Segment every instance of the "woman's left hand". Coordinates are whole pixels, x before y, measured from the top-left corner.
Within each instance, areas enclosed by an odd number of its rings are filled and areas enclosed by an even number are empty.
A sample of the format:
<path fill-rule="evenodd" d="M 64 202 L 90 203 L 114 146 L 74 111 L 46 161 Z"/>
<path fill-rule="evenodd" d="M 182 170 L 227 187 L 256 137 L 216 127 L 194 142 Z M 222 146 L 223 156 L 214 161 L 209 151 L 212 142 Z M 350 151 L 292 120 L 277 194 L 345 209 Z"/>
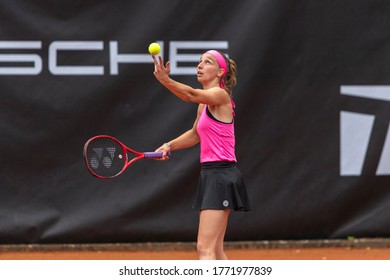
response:
<path fill-rule="evenodd" d="M 161 56 L 158 56 L 156 59 L 156 56 L 152 55 L 152 56 L 154 63 L 155 68 L 153 73 L 156 78 L 162 83 L 167 80 L 169 79 L 170 69 L 170 63 L 168 60 L 165 65 Z"/>

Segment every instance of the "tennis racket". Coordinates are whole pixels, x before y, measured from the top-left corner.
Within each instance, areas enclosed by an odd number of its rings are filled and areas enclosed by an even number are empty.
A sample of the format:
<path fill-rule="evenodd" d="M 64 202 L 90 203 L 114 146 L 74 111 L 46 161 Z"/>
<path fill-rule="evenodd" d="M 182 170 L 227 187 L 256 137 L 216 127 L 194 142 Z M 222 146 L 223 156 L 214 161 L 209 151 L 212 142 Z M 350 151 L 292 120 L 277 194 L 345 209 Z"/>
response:
<path fill-rule="evenodd" d="M 162 152 L 138 152 L 129 148 L 115 138 L 107 135 L 98 135 L 90 139 L 85 143 L 83 153 L 86 166 L 91 174 L 100 179 L 108 179 L 113 178 L 121 174 L 133 163 L 141 159 L 157 159 L 162 158 L 163 154 Z M 166 155 L 170 156 L 170 152 Z"/>

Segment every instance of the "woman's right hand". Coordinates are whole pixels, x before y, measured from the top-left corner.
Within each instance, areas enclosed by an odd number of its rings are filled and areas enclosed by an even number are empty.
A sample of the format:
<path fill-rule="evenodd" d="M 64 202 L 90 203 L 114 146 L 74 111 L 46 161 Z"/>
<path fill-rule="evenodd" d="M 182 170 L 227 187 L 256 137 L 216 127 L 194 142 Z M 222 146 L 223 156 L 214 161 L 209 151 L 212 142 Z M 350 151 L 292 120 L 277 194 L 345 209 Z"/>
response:
<path fill-rule="evenodd" d="M 159 160 L 168 160 L 170 157 L 166 154 L 168 154 L 169 151 L 170 153 L 170 145 L 167 143 L 165 143 L 154 151 L 158 152 L 162 152 L 163 154 L 162 158 L 156 159 Z"/>

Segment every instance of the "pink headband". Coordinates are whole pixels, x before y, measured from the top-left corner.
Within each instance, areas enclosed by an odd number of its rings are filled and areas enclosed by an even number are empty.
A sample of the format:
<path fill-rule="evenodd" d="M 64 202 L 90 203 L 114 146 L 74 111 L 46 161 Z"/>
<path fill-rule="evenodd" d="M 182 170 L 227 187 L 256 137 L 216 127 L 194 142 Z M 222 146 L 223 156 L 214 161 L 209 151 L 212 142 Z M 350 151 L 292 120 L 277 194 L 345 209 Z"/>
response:
<path fill-rule="evenodd" d="M 222 77 L 221 76 L 220 87 L 223 88 L 225 87 L 224 80 L 225 75 L 226 77 L 227 69 L 227 64 L 225 59 L 218 51 L 214 50 L 210 50 L 205 53 L 208 53 L 214 56 L 216 59 L 221 69 L 222 68 L 224 71 L 224 73 Z"/>

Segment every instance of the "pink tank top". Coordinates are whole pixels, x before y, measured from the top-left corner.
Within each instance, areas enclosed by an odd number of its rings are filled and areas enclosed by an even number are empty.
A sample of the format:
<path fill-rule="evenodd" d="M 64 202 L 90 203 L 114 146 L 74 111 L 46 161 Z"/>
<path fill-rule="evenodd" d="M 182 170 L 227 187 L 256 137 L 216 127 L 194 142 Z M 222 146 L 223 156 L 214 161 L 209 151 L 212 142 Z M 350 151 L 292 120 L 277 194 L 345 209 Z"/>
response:
<path fill-rule="evenodd" d="M 207 105 L 205 105 L 198 121 L 197 126 L 197 131 L 200 138 L 200 162 L 202 163 L 206 162 L 225 161 L 236 162 L 235 149 L 235 144 L 234 121 L 231 123 L 224 123 L 216 120 L 207 115 Z M 232 100 L 232 105 L 234 109 L 234 104 Z M 234 111 L 233 114 L 234 117 Z"/>

